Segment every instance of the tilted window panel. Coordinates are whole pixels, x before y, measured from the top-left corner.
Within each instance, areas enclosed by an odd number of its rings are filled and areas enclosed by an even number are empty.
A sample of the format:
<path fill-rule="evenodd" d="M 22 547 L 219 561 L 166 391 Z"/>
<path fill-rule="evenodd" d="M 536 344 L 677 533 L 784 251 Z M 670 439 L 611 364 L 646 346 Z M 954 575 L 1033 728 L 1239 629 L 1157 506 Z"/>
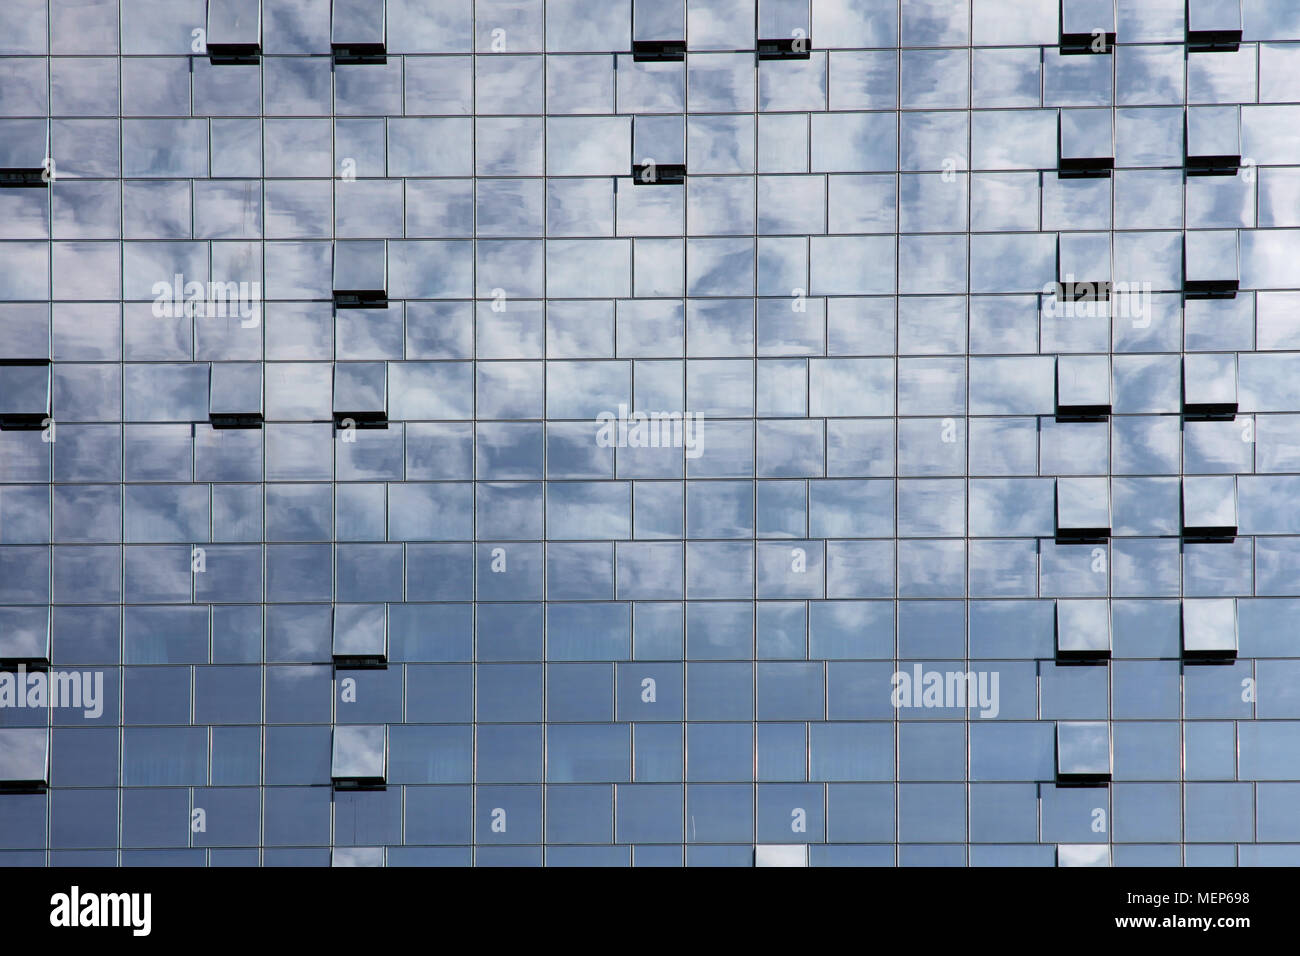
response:
<path fill-rule="evenodd" d="M 383 786 L 386 781 L 387 759 L 387 735 L 385 725 L 336 725 L 333 730 L 331 769 L 331 778 L 337 788 L 366 788 Z"/>
<path fill-rule="evenodd" d="M 1063 178 L 1076 177 L 1106 177 L 1114 167 L 1114 138 L 1112 109 L 1079 109 L 1063 109 L 1059 111 L 1058 134 L 1059 161 L 1058 174 Z"/>
<path fill-rule="evenodd" d="M 58 171 L 51 160 L 49 123 L 46 119 L 6 118 L 0 120 L 0 187 L 44 187 Z"/>
<path fill-rule="evenodd" d="M 686 175 L 685 134 L 685 116 L 651 116 L 637 115 L 633 123 L 633 182 L 637 185 L 674 185 L 683 183 Z"/>
<path fill-rule="evenodd" d="M 339 604 L 334 609 L 333 656 L 336 666 L 353 667 L 383 666 L 386 662 L 388 650 L 386 604 Z"/>
<path fill-rule="evenodd" d="M 1062 54 L 1104 54 L 1112 52 L 1116 39 L 1116 19 L 1115 0 L 1060 0 L 1060 14 L 1061 30 L 1060 45 Z"/>
<path fill-rule="evenodd" d="M 208 0 L 207 21 L 207 49 L 212 62 L 255 60 L 261 51 L 261 0 Z"/>
<path fill-rule="evenodd" d="M 1186 164 L 1189 175 L 1235 175 L 1242 163 L 1240 106 L 1189 106 L 1185 116 Z"/>
<path fill-rule="evenodd" d="M 1186 0 L 1186 20 L 1187 42 L 1189 49 L 1197 51 L 1236 50 L 1243 34 L 1241 0 Z"/>
<path fill-rule="evenodd" d="M 51 364 L 47 361 L 12 361 L 0 363 L 0 428 L 38 428 L 51 417 Z"/>
<path fill-rule="evenodd" d="M 383 240 L 336 240 L 333 249 L 333 295 L 336 308 L 381 308 L 387 306 L 388 294 L 387 243 Z"/>
<path fill-rule="evenodd" d="M 686 50 L 685 25 L 685 0 L 633 0 L 633 57 L 635 61 L 684 61 Z"/>
<path fill-rule="evenodd" d="M 0 789 L 11 790 L 43 789 L 49 782 L 49 732 L 45 727 L 26 728 L 0 727 Z"/>
<path fill-rule="evenodd" d="M 1098 844 L 1058 844 L 1057 849 L 1057 867 L 1112 867 L 1111 846 L 1105 842 Z"/>
<path fill-rule="evenodd" d="M 1066 541 L 1072 540 L 1093 541 L 1108 538 L 1111 532 L 1111 509 L 1109 479 L 1105 477 L 1063 477 L 1056 479 L 1056 534 L 1058 539 Z"/>
<path fill-rule="evenodd" d="M 1112 406 L 1111 366 L 1109 357 L 1102 355 L 1062 355 L 1057 358 L 1057 416 L 1064 419 L 1075 418 L 1088 419 L 1102 417 L 1110 414 Z"/>
<path fill-rule="evenodd" d="M 1211 476 L 1191 476 L 1182 478 L 1182 515 L 1183 535 L 1188 538 L 1215 539 L 1230 539 L 1238 533 L 1238 500 L 1236 475 L 1216 475 Z"/>
<path fill-rule="evenodd" d="M 1184 356 L 1182 362 L 1183 411 L 1188 418 L 1230 418 L 1236 415 L 1239 405 L 1238 376 L 1238 362 L 1236 353 L 1192 353 Z"/>
<path fill-rule="evenodd" d="M 336 424 L 346 427 L 349 422 L 359 425 L 380 425 L 388 420 L 388 389 L 387 362 L 339 362 L 334 365 L 333 392 L 333 416 Z"/>
<path fill-rule="evenodd" d="M 1061 233 L 1058 237 L 1057 272 L 1057 299 L 1071 302 L 1109 300 L 1112 281 L 1111 235 L 1107 233 Z"/>
<path fill-rule="evenodd" d="M 1107 660 L 1111 655 L 1112 643 L 1109 601 L 1085 599 L 1061 599 L 1056 602 L 1056 648 L 1058 660 Z"/>
<path fill-rule="evenodd" d="M 257 427 L 263 420 L 262 364 L 254 362 L 218 362 L 212 364 L 209 388 L 209 418 L 214 427 Z"/>
<path fill-rule="evenodd" d="M 334 847 L 331 851 L 331 867 L 384 867 L 384 847 Z"/>
<path fill-rule="evenodd" d="M 1112 755 L 1110 725 L 1105 721 L 1059 721 L 1056 727 L 1057 782 L 1061 783 L 1088 784 L 1104 783 L 1110 780 L 1112 771 Z"/>
<path fill-rule="evenodd" d="M 331 47 L 337 62 L 383 62 L 386 54 L 386 31 L 385 0 L 332 0 Z"/>
<path fill-rule="evenodd" d="M 808 866 L 806 845 L 796 844 L 783 845 L 779 844 L 756 845 L 754 855 L 754 867 L 804 867 Z"/>
<path fill-rule="evenodd" d="M 0 666 L 22 664 L 32 665 L 48 663 L 50 654 L 50 607 L 0 607 Z M 4 492 L 0 489 L 0 520 L 3 520 Z"/>
<path fill-rule="evenodd" d="M 1184 233 L 1184 292 L 1189 297 L 1234 297 L 1239 287 L 1240 275 L 1238 234 L 1236 230 L 1190 230 Z"/>
<path fill-rule="evenodd" d="M 1182 651 L 1184 659 L 1194 661 L 1219 661 L 1235 659 L 1238 652 L 1238 622 L 1236 600 L 1232 598 L 1192 599 L 1182 600 L 1181 617 Z"/>
<path fill-rule="evenodd" d="M 758 27 L 757 50 L 760 59 L 809 59 L 811 54 L 811 45 L 809 15 L 809 0 L 758 0 Z"/>

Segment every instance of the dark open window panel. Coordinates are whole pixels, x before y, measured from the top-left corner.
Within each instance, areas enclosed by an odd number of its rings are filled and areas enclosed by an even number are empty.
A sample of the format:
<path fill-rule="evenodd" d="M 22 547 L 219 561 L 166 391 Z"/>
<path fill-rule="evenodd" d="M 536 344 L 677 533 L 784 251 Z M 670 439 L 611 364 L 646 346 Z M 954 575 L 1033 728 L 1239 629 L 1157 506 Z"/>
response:
<path fill-rule="evenodd" d="M 680 40 L 634 40 L 632 46 L 633 59 L 637 62 L 681 62 L 685 60 L 686 48 L 685 39 Z"/>
<path fill-rule="evenodd" d="M 1230 475 L 1209 476 L 1190 476 L 1182 478 L 1182 511 L 1183 537 L 1188 540 L 1213 541 L 1232 541 L 1238 532 L 1238 506 L 1236 476 Z"/>
<path fill-rule="evenodd" d="M 1058 721 L 1057 726 L 1056 745 L 1057 783 L 1061 785 L 1097 785 L 1109 783 L 1112 773 L 1112 758 L 1109 723 L 1105 721 Z"/>
<path fill-rule="evenodd" d="M 1185 11 L 1186 15 L 1186 42 L 1190 52 L 1234 51 L 1238 49 L 1243 35 L 1241 5 L 1241 0 L 1187 0 Z"/>
<path fill-rule="evenodd" d="M 49 124 L 46 119 L 23 119 L 5 118 L 0 120 L 0 187 L 31 187 L 38 188 L 47 186 L 50 176 L 47 170 L 47 161 L 50 155 Z"/>
<path fill-rule="evenodd" d="M 0 792 L 27 791 L 42 791 L 49 785 L 49 731 L 43 727 L 0 727 Z"/>
<path fill-rule="evenodd" d="M 804 59 L 811 59 L 811 37 L 792 37 L 760 38 L 757 42 L 757 55 L 760 60 Z"/>
<path fill-rule="evenodd" d="M 1111 535 L 1111 512 L 1109 478 L 1101 477 L 1064 477 L 1056 479 L 1056 539 L 1062 542 L 1096 543 L 1105 541 Z"/>
<path fill-rule="evenodd" d="M 1185 661 L 1200 663 L 1230 663 L 1237 658 L 1238 650 L 1238 618 L 1235 598 L 1214 598 L 1210 599 L 1183 599 L 1181 609 L 1181 625 L 1182 655 Z"/>
<path fill-rule="evenodd" d="M 386 308 L 388 303 L 387 282 L 387 254 L 385 240 L 337 240 L 333 246 L 333 295 L 336 308 Z"/>
<path fill-rule="evenodd" d="M 0 612 L 0 670 L 22 664 L 29 668 L 42 668 L 50 662 L 51 611 L 50 607 L 1 607 Z"/>
<path fill-rule="evenodd" d="M 686 0 L 632 0 L 632 48 L 635 61 L 684 60 L 686 48 Z"/>
<path fill-rule="evenodd" d="M 388 420 L 387 379 L 387 364 L 383 362 L 339 362 L 334 365 L 333 396 L 333 418 L 338 427 L 348 427 L 349 423 L 358 427 L 384 427 Z"/>
<path fill-rule="evenodd" d="M 383 789 L 386 782 L 387 761 L 386 730 L 385 725 L 336 725 L 333 732 L 331 770 L 331 779 L 337 789 Z"/>
<path fill-rule="evenodd" d="M 1058 115 L 1058 177 L 1063 178 L 1105 178 L 1111 176 L 1114 165 L 1114 139 L 1111 109 L 1061 109 Z"/>
<path fill-rule="evenodd" d="M 1095 301 L 1110 301 L 1112 288 L 1111 242 L 1109 233 L 1063 233 L 1058 236 L 1057 249 L 1057 270 L 1056 295 L 1059 300 L 1066 302 Z"/>
<path fill-rule="evenodd" d="M 211 365 L 209 388 L 209 417 L 213 428 L 259 428 L 263 421 L 262 380 L 262 367 L 260 363 L 248 362 L 218 362 Z"/>
<path fill-rule="evenodd" d="M 637 185 L 680 185 L 684 183 L 686 175 L 686 168 L 684 164 L 677 164 L 634 164 L 632 170 L 633 183 Z"/>
<path fill-rule="evenodd" d="M 0 429 L 40 429 L 51 418 L 52 366 L 48 360 L 0 360 Z"/>
<path fill-rule="evenodd" d="M 810 0 L 758 0 L 756 53 L 759 60 L 800 59 L 810 59 L 812 47 L 810 24 Z"/>
<path fill-rule="evenodd" d="M 1182 377 L 1183 415 L 1190 419 L 1231 419 L 1235 417 L 1239 408 L 1236 356 L 1232 354 L 1214 353 L 1195 353 L 1184 356 L 1182 361 L 1183 373 Z"/>
<path fill-rule="evenodd" d="M 1060 53 L 1069 55 L 1112 54 L 1117 37 L 1115 7 L 1114 0 L 1060 0 Z"/>
<path fill-rule="evenodd" d="M 1188 109 L 1185 115 L 1185 165 L 1189 176 L 1235 176 L 1242 165 L 1240 110 L 1235 106 L 1196 106 Z"/>
<path fill-rule="evenodd" d="M 388 651 L 386 604 L 337 604 L 334 609 L 332 657 L 337 668 L 361 668 L 382 667 L 386 666 Z"/>
<path fill-rule="evenodd" d="M 1240 276 L 1238 234 L 1233 230 L 1192 230 L 1184 232 L 1184 293 L 1187 298 L 1234 298 L 1239 288 Z"/>
<path fill-rule="evenodd" d="M 331 47 L 336 63 L 386 63 L 386 19 L 385 0 L 332 0 Z"/>
<path fill-rule="evenodd" d="M 1056 602 L 1056 656 L 1059 661 L 1085 663 L 1109 660 L 1111 656 L 1112 642 L 1109 603 L 1104 599 L 1063 599 Z"/>
<path fill-rule="evenodd" d="M 1062 355 L 1057 358 L 1056 381 L 1056 413 L 1058 420 L 1101 420 L 1110 414 L 1112 406 L 1110 359 L 1106 356 L 1078 355 Z"/>
<path fill-rule="evenodd" d="M 256 62 L 261 54 L 261 0 L 208 0 L 207 21 L 207 50 L 212 63 L 243 63 Z"/>

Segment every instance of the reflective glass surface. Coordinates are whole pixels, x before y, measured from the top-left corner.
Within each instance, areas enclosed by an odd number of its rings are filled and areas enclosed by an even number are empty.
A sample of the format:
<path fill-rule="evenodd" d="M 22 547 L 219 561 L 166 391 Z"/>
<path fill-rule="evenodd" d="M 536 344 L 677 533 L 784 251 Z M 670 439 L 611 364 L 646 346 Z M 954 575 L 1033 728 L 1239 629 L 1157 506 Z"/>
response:
<path fill-rule="evenodd" d="M 1300 577 L 1300 17 L 1271 0 L 68 0 L 9 0 L 0 14 L 0 864 L 153 859 L 258 865 L 1245 865 L 1294 855 L 1300 756 Z"/>

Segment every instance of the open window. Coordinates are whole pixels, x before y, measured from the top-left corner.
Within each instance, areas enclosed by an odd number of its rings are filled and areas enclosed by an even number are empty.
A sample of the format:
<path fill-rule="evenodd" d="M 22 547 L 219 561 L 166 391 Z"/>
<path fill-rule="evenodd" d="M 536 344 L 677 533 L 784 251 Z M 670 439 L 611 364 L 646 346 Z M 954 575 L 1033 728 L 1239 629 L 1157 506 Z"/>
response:
<path fill-rule="evenodd" d="M 1116 13 L 1114 0 L 1060 0 L 1060 19 L 1061 27 L 1060 48 L 1061 54 L 1108 54 L 1112 52 L 1116 39 Z"/>
<path fill-rule="evenodd" d="M 331 867 L 384 867 L 384 847 L 333 847 L 331 853 Z"/>
<path fill-rule="evenodd" d="M 384 667 L 387 661 L 387 625 L 386 604 L 340 604 L 335 606 L 333 628 L 333 657 L 336 667 Z"/>
<path fill-rule="evenodd" d="M 755 846 L 754 867 L 807 867 L 807 846 L 798 844 L 781 845 L 777 844 L 759 845 Z"/>
<path fill-rule="evenodd" d="M 262 364 L 255 362 L 216 362 L 211 365 L 209 384 L 209 418 L 213 428 L 257 428 L 263 423 L 263 412 Z"/>
<path fill-rule="evenodd" d="M 334 727 L 332 749 L 331 778 L 336 788 L 347 789 L 382 788 L 386 782 L 386 727 L 382 725 L 339 725 Z"/>
<path fill-rule="evenodd" d="M 45 187 L 55 172 L 50 156 L 49 123 L 44 119 L 7 119 L 0 119 L 0 187 Z"/>
<path fill-rule="evenodd" d="M 1056 750 L 1058 783 L 1088 785 L 1108 782 L 1111 778 L 1112 768 L 1111 740 L 1109 723 L 1105 721 L 1059 721 L 1057 725 Z"/>
<path fill-rule="evenodd" d="M 333 418 L 338 427 L 386 427 L 388 414 L 387 391 L 387 362 L 339 362 L 334 365 L 333 388 Z"/>
<path fill-rule="evenodd" d="M 1236 230 L 1191 230 L 1184 233 L 1184 291 L 1187 298 L 1234 298 L 1239 287 L 1240 268 L 1238 235 Z"/>
<path fill-rule="evenodd" d="M 1187 109 L 1185 116 L 1185 161 L 1188 175 L 1212 175 L 1235 176 L 1241 166 L 1241 133 L 1240 108 L 1234 105 L 1224 106 L 1194 106 Z"/>
<path fill-rule="evenodd" d="M 206 44 L 211 63 L 255 62 L 261 53 L 261 0 L 208 0 Z"/>
<path fill-rule="evenodd" d="M 1231 540 L 1236 536 L 1238 528 L 1238 501 L 1236 475 L 1215 475 L 1211 476 L 1191 476 L 1182 478 L 1182 521 L 1184 538 L 1196 540 Z"/>
<path fill-rule="evenodd" d="M 386 63 L 386 39 L 385 0 L 332 0 L 331 47 L 337 63 Z"/>
<path fill-rule="evenodd" d="M 686 177 L 685 153 L 685 117 L 678 115 L 658 116 L 638 115 L 633 118 L 633 182 L 637 185 L 681 185 Z"/>
<path fill-rule="evenodd" d="M 1112 866 L 1110 845 L 1106 843 L 1096 844 L 1057 844 L 1057 867 L 1108 867 Z"/>
<path fill-rule="evenodd" d="M 1108 477 L 1063 477 L 1056 479 L 1056 538 L 1061 541 L 1095 542 L 1109 538 L 1111 530 L 1111 507 Z"/>
<path fill-rule="evenodd" d="M 0 361 L 0 429 L 40 429 L 51 417 L 51 364 L 47 361 L 19 360 Z"/>
<path fill-rule="evenodd" d="M 633 0 L 633 36 L 632 51 L 634 61 L 684 61 L 686 52 L 685 29 L 685 0 Z"/>
<path fill-rule="evenodd" d="M 1109 301 L 1112 286 L 1111 257 L 1111 238 L 1109 233 L 1062 233 L 1058 235 L 1057 297 L 1060 302 Z"/>
<path fill-rule="evenodd" d="M 1238 385 L 1237 356 L 1232 353 L 1192 353 L 1183 356 L 1183 409 L 1185 417 L 1197 419 L 1232 419 L 1238 412 Z"/>
<path fill-rule="evenodd" d="M 388 303 L 386 242 L 382 240 L 336 240 L 333 249 L 333 295 L 336 308 L 386 308 Z"/>
<path fill-rule="evenodd" d="M 20 790 L 44 790 L 49 782 L 49 734 L 46 728 L 5 728 L 0 728 L 0 789 L 9 791 Z"/>
<path fill-rule="evenodd" d="M 1236 600 L 1232 598 L 1216 598 L 1212 599 L 1183 599 L 1182 604 L 1182 651 L 1184 660 L 1204 662 L 1230 661 L 1236 658 L 1238 650 L 1238 630 Z"/>
<path fill-rule="evenodd" d="M 1189 51 L 1233 51 L 1238 49 L 1242 38 L 1242 17 L 1240 0 L 1187 0 L 1186 16 L 1187 43 Z"/>
<path fill-rule="evenodd" d="M 1109 602 L 1104 599 L 1061 599 L 1056 601 L 1056 655 L 1059 661 L 1072 662 L 1103 661 L 1111 657 L 1112 644 Z"/>
<path fill-rule="evenodd" d="M 759 0 L 757 52 L 760 60 L 775 59 L 810 59 L 811 45 L 809 15 L 809 0 Z"/>
<path fill-rule="evenodd" d="M 1058 177 L 1063 178 L 1102 178 L 1110 176 L 1114 165 L 1114 137 L 1111 109 L 1080 109 L 1060 109 L 1058 124 Z"/>
<path fill-rule="evenodd" d="M 47 666 L 50 659 L 50 607 L 0 607 L 0 669 L 15 667 L 21 664 L 31 668 Z"/>
<path fill-rule="evenodd" d="M 1095 420 L 1104 418 L 1111 413 L 1112 399 L 1110 358 L 1105 355 L 1060 355 L 1056 361 L 1057 417 L 1061 420 Z"/>

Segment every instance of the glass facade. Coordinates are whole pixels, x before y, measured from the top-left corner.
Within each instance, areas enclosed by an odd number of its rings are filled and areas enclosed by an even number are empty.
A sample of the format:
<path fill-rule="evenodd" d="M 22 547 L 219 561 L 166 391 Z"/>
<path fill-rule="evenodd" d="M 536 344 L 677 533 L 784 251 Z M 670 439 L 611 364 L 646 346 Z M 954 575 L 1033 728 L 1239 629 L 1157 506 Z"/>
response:
<path fill-rule="evenodd" d="M 0 865 L 1300 865 L 1300 5 L 1277 0 L 7 0 L 0 7 Z"/>

